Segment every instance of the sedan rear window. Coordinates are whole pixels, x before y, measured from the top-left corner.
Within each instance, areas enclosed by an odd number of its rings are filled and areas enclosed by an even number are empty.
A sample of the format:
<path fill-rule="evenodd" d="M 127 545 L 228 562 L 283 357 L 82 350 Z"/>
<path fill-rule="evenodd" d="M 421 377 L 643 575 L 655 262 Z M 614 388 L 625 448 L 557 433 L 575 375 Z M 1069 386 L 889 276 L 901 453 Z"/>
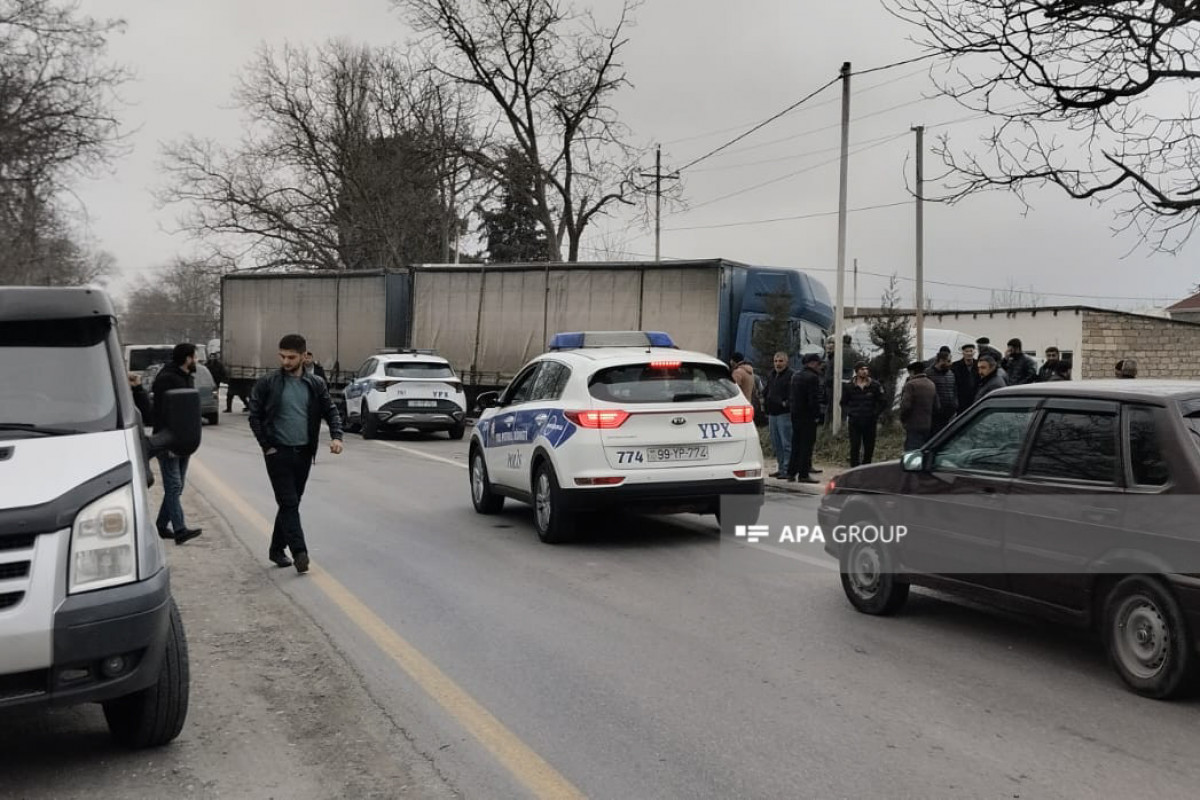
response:
<path fill-rule="evenodd" d="M 399 362 L 384 364 L 385 373 L 386 377 L 401 378 L 442 379 L 455 377 L 452 369 L 448 364 L 422 362 L 410 363 Z"/>
<path fill-rule="evenodd" d="M 625 365 L 600 370 L 589 380 L 589 391 L 592 397 L 600 401 L 626 403 L 666 403 L 722 401 L 739 396 L 740 390 L 731 378 L 727 368 L 714 364 L 672 362 Z"/>

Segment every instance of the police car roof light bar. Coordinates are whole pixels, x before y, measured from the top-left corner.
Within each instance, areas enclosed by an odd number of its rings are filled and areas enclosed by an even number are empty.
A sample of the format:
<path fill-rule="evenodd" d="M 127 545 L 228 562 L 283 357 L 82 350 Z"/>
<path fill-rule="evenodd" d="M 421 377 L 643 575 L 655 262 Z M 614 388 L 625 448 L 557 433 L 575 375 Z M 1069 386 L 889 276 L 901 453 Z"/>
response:
<path fill-rule="evenodd" d="M 667 333 L 655 331 L 602 331 L 598 332 L 566 332 L 554 334 L 549 344 L 549 350 L 557 350 L 591 348 L 628 347 L 644 348 L 649 347 L 675 348 L 675 344 Z"/>
<path fill-rule="evenodd" d="M 395 348 L 384 348 L 376 351 L 376 355 L 391 354 L 409 354 L 432 355 L 437 355 L 437 351 L 433 349 Z"/>

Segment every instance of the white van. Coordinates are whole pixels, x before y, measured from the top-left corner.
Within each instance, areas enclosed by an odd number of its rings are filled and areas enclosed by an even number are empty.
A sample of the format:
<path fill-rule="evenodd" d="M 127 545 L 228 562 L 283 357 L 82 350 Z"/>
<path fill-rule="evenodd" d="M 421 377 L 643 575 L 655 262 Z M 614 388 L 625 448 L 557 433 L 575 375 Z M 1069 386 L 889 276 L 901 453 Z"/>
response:
<path fill-rule="evenodd" d="M 129 386 L 112 303 L 102 291 L 82 288 L 0 288 L 0 375 L 9 376 L 0 383 L 0 713 L 17 706 L 99 702 L 115 739 L 131 748 L 164 745 L 180 733 L 187 715 L 189 692 L 188 654 L 183 626 L 171 594 L 165 551 L 153 523 L 147 497 L 149 455 L 159 448 L 190 455 L 200 444 L 199 398 L 193 389 L 171 391 L 164 399 L 167 432 L 147 438 Z"/>

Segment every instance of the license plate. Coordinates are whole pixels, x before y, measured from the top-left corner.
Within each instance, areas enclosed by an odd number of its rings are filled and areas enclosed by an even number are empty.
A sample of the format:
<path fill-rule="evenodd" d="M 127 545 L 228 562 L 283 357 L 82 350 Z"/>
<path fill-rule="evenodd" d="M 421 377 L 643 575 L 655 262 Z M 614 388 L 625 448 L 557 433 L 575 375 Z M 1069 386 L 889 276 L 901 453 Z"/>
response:
<path fill-rule="evenodd" d="M 409 403 L 410 407 L 425 408 L 435 408 L 438 406 L 438 402 L 434 400 L 411 400 Z"/>
<path fill-rule="evenodd" d="M 709 459 L 709 448 L 705 445 L 689 446 L 657 447 L 645 449 L 647 462 L 703 461 Z"/>

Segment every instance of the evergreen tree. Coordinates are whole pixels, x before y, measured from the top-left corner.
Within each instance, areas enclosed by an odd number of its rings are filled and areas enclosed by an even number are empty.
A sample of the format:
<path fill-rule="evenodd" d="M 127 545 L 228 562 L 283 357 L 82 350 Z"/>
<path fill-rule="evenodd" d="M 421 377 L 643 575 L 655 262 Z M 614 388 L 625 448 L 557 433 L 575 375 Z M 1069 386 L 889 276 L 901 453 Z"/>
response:
<path fill-rule="evenodd" d="M 752 330 L 751 343 L 757 357 L 755 367 L 765 375 L 768 370 L 773 369 L 773 357 L 776 352 L 782 351 L 793 355 L 793 346 L 790 327 L 790 312 L 792 304 L 792 294 L 786 290 L 762 295 L 766 307 L 767 319 L 756 322 Z"/>
<path fill-rule="evenodd" d="M 897 312 L 898 298 L 895 275 L 882 297 L 881 313 L 870 320 L 870 334 L 872 342 L 880 351 L 870 362 L 871 374 L 882 383 L 886 402 L 884 419 L 890 421 L 899 377 L 912 359 L 912 351 L 910 326 L 907 317 Z"/>
<path fill-rule="evenodd" d="M 483 212 L 481 229 L 487 240 L 487 261 L 495 263 L 547 261 L 547 247 L 546 238 L 534 200 L 534 190 L 537 178 L 536 172 L 520 150 L 509 147 L 505 159 L 505 174 L 508 180 L 502 188 L 503 197 L 499 208 Z"/>

